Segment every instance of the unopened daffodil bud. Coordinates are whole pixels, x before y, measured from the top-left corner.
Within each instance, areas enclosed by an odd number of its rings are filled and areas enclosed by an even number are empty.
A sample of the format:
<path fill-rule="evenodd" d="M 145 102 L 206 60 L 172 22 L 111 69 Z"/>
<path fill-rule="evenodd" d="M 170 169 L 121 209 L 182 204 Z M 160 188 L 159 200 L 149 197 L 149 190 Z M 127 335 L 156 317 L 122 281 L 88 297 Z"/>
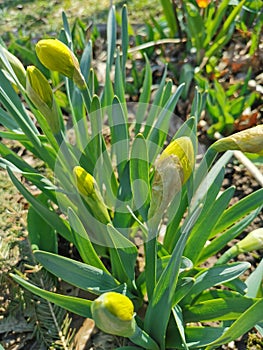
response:
<path fill-rule="evenodd" d="M 119 293 L 113 292 L 106 292 L 93 301 L 91 306 L 92 318 L 94 319 L 96 326 L 104 332 L 107 333 L 119 336 L 127 337 L 131 337 L 135 332 L 136 327 L 136 323 L 134 317 L 134 307 L 132 301 L 126 296 Z"/>
<path fill-rule="evenodd" d="M 239 252 L 248 252 L 254 250 L 258 250 L 263 249 L 263 228 L 259 228 L 252 231 L 243 239 L 236 244 L 236 245 L 238 248 Z"/>
<path fill-rule="evenodd" d="M 192 173 L 195 162 L 193 145 L 189 137 L 184 136 L 174 140 L 168 145 L 162 153 L 159 159 L 160 164 L 167 159 L 173 160 L 177 164 L 179 165 L 180 172 L 180 176 L 182 180 L 182 184 L 186 182 Z"/>
<path fill-rule="evenodd" d="M 110 223 L 110 217 L 106 206 L 102 197 L 95 179 L 92 175 L 88 173 L 85 169 L 80 166 L 75 166 L 73 170 L 76 185 L 79 192 L 84 199 L 88 205 L 94 217 L 104 224 Z"/>
<path fill-rule="evenodd" d="M 49 108 L 52 108 L 53 102 L 53 93 L 51 87 L 49 83 L 43 74 L 34 66 L 28 66 L 27 69 L 27 87 L 29 91 L 31 87 L 32 88 L 42 102 L 46 104 Z"/>
<path fill-rule="evenodd" d="M 151 204 L 149 210 L 148 217 L 150 218 L 158 212 L 162 214 L 174 197 L 180 190 L 182 186 L 189 178 L 193 170 L 195 162 L 194 155 L 194 149 L 190 137 L 180 137 L 170 143 L 160 156 L 156 163 L 154 179 L 153 180 Z"/>
<path fill-rule="evenodd" d="M 236 133 L 230 136 L 221 139 L 215 142 L 212 147 L 218 152 L 222 152 L 228 150 L 239 150 L 243 152 L 254 153 L 258 154 L 263 155 L 263 125 L 258 125 L 258 126 L 247 129 Z"/>
<path fill-rule="evenodd" d="M 75 166 L 73 170 L 76 182 L 77 188 L 81 195 L 88 196 L 92 196 L 95 191 L 95 180 L 93 176 L 87 172 L 82 167 L 78 166 Z"/>
<path fill-rule="evenodd" d="M 254 250 L 259 250 L 263 249 L 263 228 L 259 228 L 252 231 L 244 238 L 234 245 L 229 249 L 221 256 L 217 262 L 217 264 L 220 264 L 225 263 L 239 254 L 243 253 L 247 253 L 250 252 Z"/>
<path fill-rule="evenodd" d="M 46 119 L 51 129 L 54 134 L 58 134 L 60 130 L 60 125 L 58 112 L 51 87 L 49 83 L 43 74 L 34 66 L 28 66 L 26 73 L 26 90 L 29 97 L 35 106 L 42 114 Z"/>
<path fill-rule="evenodd" d="M 25 87 L 26 83 L 26 71 L 23 65 L 19 59 L 7 50 L 2 46 L 1 45 L 1 50 L 6 58 L 7 60 L 10 64 L 18 80 L 23 87 Z M 7 67 L 6 67 L 4 62 L 1 60 L 1 56 L 0 59 L 0 66 L 2 66 L 2 65 L 7 69 L 9 68 Z"/>
<path fill-rule="evenodd" d="M 205 8 L 209 5 L 210 1 L 211 0 L 196 0 L 197 3 L 200 8 Z"/>
<path fill-rule="evenodd" d="M 60 41 L 56 39 L 44 39 L 37 42 L 36 48 L 36 52 L 39 59 L 44 66 L 52 71 L 56 71 L 64 75 L 69 78 L 73 79 L 77 86 L 82 89 L 86 86 L 84 79 L 81 73 L 79 63 L 76 57 L 69 47 Z"/>

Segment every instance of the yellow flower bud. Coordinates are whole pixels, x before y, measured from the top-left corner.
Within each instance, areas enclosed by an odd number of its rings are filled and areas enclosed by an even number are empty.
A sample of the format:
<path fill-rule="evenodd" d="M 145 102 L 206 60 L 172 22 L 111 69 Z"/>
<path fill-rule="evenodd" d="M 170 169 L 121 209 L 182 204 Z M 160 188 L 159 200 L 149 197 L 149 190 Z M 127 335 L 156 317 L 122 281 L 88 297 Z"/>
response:
<path fill-rule="evenodd" d="M 236 244 L 236 248 L 237 247 L 239 252 L 250 252 L 248 251 L 263 249 L 263 228 L 259 228 L 252 231 L 243 239 Z"/>
<path fill-rule="evenodd" d="M 45 103 L 51 110 L 53 103 L 53 93 L 51 87 L 49 83 L 43 74 L 34 66 L 29 66 L 28 65 L 26 74 L 27 82 L 27 89 L 29 92 L 31 87 L 43 103 Z M 31 100 L 34 102 L 35 97 Z M 36 106 L 37 106 L 38 102 L 37 101 Z"/>
<path fill-rule="evenodd" d="M 126 296 L 115 292 L 108 292 L 103 294 L 92 302 L 91 308 L 92 316 L 95 322 L 97 327 L 106 333 L 112 334 L 120 336 L 129 337 L 133 335 L 135 331 L 136 325 L 134 317 L 134 308 L 133 304 L 130 299 Z"/>
<path fill-rule="evenodd" d="M 85 84 L 84 79 L 81 73 L 79 63 L 76 57 L 72 51 L 65 44 L 60 41 L 56 39 L 43 39 L 38 42 L 36 46 L 36 52 L 39 59 L 44 66 L 49 69 L 53 71 L 57 71 L 62 74 L 74 80 L 74 81 L 80 88 L 84 88 Z"/>
<path fill-rule="evenodd" d="M 223 264 L 234 258 L 236 256 L 241 253 L 247 253 L 254 250 L 259 250 L 263 249 L 263 228 L 259 228 L 252 231 L 243 239 L 241 240 L 230 248 L 218 259 L 217 264 Z"/>
<path fill-rule="evenodd" d="M 95 186 L 95 180 L 92 175 L 85 171 L 86 170 L 79 166 L 75 166 L 73 170 L 78 190 L 80 193 L 81 194 L 85 196 L 91 196 L 93 193 L 95 189 L 94 184 Z"/>
<path fill-rule="evenodd" d="M 253 153 L 257 153 L 263 156 L 263 125 L 258 125 L 258 126 L 238 132 L 230 136 L 221 139 L 215 142 L 212 147 L 218 152 L 222 152 L 228 150 L 239 150 L 243 152 Z"/>
<path fill-rule="evenodd" d="M 187 181 L 191 174 L 195 163 L 193 146 L 190 137 L 180 137 L 170 143 L 160 156 L 156 163 L 156 168 L 152 188 L 152 196 L 148 216 L 150 218 L 157 213 L 159 213 L 158 217 L 163 214 L 163 212 L 167 207 L 174 197 L 180 190 L 183 184 Z"/>
<path fill-rule="evenodd" d="M 24 88 L 26 84 L 26 72 L 24 67 L 20 60 L 3 47 L 1 45 L 1 49 L 4 54 L 6 58 L 10 64 L 18 80 L 21 84 Z M 1 56 L 0 59 L 0 64 L 5 63 L 1 60 Z"/>
<path fill-rule="evenodd" d="M 195 162 L 194 155 L 194 151 L 192 143 L 189 137 L 184 136 L 177 139 L 171 142 L 162 153 L 159 159 L 160 163 L 164 160 L 168 158 L 172 160 L 180 166 L 182 183 L 186 182 L 190 176 L 193 170 Z"/>
<path fill-rule="evenodd" d="M 45 77 L 36 67 L 32 66 L 28 66 L 26 73 L 26 90 L 29 97 L 35 106 L 41 113 L 47 121 L 50 128 L 54 134 L 58 134 L 60 130 L 60 124 L 58 110 L 54 99 L 53 94 L 51 87 L 49 83 Z"/>
<path fill-rule="evenodd" d="M 74 175 L 77 188 L 79 192 L 84 198 L 86 202 L 89 206 L 92 213 L 96 219 L 100 222 L 107 224 L 111 222 L 109 214 L 100 192 L 97 185 L 96 181 L 93 176 L 86 171 L 86 170 L 79 166 L 75 166 L 73 170 Z"/>

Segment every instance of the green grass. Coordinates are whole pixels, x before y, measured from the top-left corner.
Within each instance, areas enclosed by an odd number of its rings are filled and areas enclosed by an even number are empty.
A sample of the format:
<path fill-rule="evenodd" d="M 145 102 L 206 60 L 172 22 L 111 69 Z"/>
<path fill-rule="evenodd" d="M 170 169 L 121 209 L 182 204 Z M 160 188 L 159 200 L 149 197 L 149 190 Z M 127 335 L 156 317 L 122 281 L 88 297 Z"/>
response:
<path fill-rule="evenodd" d="M 22 1 L 14 0 L 0 2 L 0 34 L 4 40 L 9 38 L 10 34 L 16 35 L 20 34 L 38 38 L 47 33 L 57 32 L 61 27 L 61 14 L 64 9 L 71 24 L 74 19 L 78 18 L 88 25 L 90 23 L 105 23 L 107 16 L 110 2 L 105 0 L 64 0 L 60 1 L 54 0 L 45 1 L 27 0 Z M 144 23 L 146 18 L 148 18 L 152 15 L 155 16 L 161 11 L 160 0 L 132 0 L 130 1 L 118 1 L 114 2 L 118 10 L 125 2 L 128 6 L 130 23 Z"/>

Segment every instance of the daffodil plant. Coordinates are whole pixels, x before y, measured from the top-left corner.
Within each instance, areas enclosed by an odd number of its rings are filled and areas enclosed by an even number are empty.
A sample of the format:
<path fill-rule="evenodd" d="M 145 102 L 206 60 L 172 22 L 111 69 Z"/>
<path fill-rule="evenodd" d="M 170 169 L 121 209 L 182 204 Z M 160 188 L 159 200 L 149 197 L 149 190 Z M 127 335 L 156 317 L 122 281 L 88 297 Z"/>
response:
<path fill-rule="evenodd" d="M 76 314 L 93 318 L 97 326 L 104 332 L 127 338 L 135 345 L 118 349 L 213 349 L 239 337 L 255 326 L 262 330 L 263 300 L 261 296 L 262 263 L 255 272 L 254 277 L 246 281 L 242 275 L 250 266 L 248 262 L 226 261 L 208 267 L 204 264 L 210 256 L 215 256 L 257 216 L 263 205 L 263 190 L 258 190 L 230 207 L 229 203 L 234 193 L 234 186 L 221 190 L 225 166 L 231 159 L 233 149 L 259 153 L 263 151 L 263 125 L 218 141 L 207 150 L 198 165 L 195 159 L 198 147 L 197 123 L 205 102 L 205 96 L 196 92 L 190 116 L 178 129 L 174 135 L 168 135 L 174 109 L 183 90 L 183 85 L 178 86 L 175 93 L 165 71 L 153 99 L 150 94 L 152 80 L 150 64 L 146 57 L 144 82 L 138 104 L 130 106 L 125 99 L 126 64 L 128 47 L 127 7 L 122 9 L 121 50 L 116 47 L 116 23 L 114 6 L 110 9 L 108 23 L 108 41 L 105 82 L 97 96 L 94 91 L 96 62 L 92 62 L 92 42 L 88 43 L 79 62 L 75 55 L 70 30 L 64 14 L 63 19 L 64 29 L 58 39 L 43 39 L 36 44 L 36 53 L 43 66 L 26 68 L 2 46 L 0 52 L 2 67 L 0 74 L 0 121 L 6 130 L 0 132 L 2 138 L 16 140 L 45 164 L 47 172 L 41 173 L 1 142 L 0 147 L 1 156 L 0 165 L 6 169 L 14 184 L 31 205 L 28 214 L 29 237 L 36 260 L 53 275 L 94 295 L 90 300 L 51 292 L 40 288 L 18 275 L 13 275 L 14 280 L 34 293 Z M 73 129 L 67 127 L 51 81 L 46 80 L 43 67 L 51 71 L 56 71 L 63 75 Z M 58 255 L 58 235 L 76 246 L 81 261 Z M 18 179 L 22 177 L 38 189 L 40 194 L 34 196 L 25 184 Z M 144 265 L 138 265 L 139 246 L 143 247 Z M 242 244 L 242 252 L 247 249 L 250 245 Z"/>

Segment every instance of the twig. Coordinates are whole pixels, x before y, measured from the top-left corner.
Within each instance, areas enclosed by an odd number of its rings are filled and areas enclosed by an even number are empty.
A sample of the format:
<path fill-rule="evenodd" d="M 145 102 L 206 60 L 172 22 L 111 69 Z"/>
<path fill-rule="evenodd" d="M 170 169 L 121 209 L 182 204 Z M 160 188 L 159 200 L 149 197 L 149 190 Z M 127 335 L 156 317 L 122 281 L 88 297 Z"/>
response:
<path fill-rule="evenodd" d="M 234 151 L 234 155 L 248 170 L 251 174 L 257 181 L 261 186 L 262 188 L 263 186 L 263 176 L 262 174 L 256 166 L 240 151 Z"/>
<path fill-rule="evenodd" d="M 128 52 L 129 53 L 131 53 L 139 51 L 150 47 L 155 46 L 166 44 L 177 44 L 184 43 L 188 40 L 186 38 L 178 39 L 169 38 L 165 39 L 160 39 L 155 41 L 151 41 L 144 44 L 139 45 L 135 47 L 129 49 Z"/>

